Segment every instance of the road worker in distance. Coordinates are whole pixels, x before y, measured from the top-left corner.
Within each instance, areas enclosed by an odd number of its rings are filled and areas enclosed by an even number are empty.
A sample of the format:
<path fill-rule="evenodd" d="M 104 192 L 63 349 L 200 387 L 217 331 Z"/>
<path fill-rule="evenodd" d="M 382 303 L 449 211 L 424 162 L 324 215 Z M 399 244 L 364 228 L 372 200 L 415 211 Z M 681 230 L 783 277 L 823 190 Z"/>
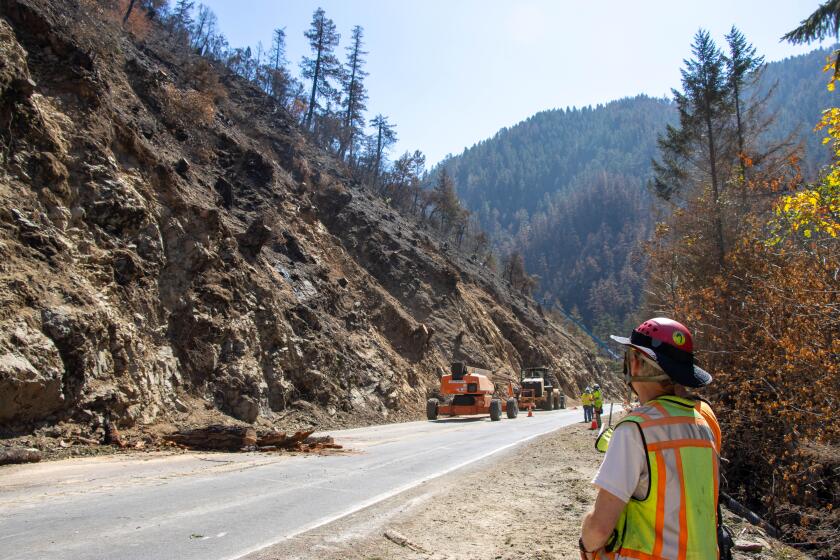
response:
<path fill-rule="evenodd" d="M 593 388 L 592 395 L 594 413 L 597 424 L 598 431 L 601 429 L 601 416 L 603 413 L 603 398 L 601 390 L 599 384 L 595 384 Z"/>
<path fill-rule="evenodd" d="M 581 396 L 581 400 L 584 411 L 584 423 L 589 423 L 592 419 L 592 398 L 591 389 L 588 385 L 584 390 Z"/>
<path fill-rule="evenodd" d="M 625 381 L 639 397 L 641 404 L 611 430 L 604 430 L 595 445 L 607 453 L 593 481 L 598 491 L 593 509 L 584 517 L 579 542 L 581 559 L 719 560 L 718 533 L 719 520 L 718 499 L 719 461 L 721 441 L 720 428 L 713 412 L 706 402 L 687 394 L 686 387 L 703 387 L 712 381 L 711 376 L 694 363 L 692 335 L 684 325 L 667 318 L 654 318 L 639 325 L 628 338 L 614 336 L 610 337 L 626 347 L 624 371 Z M 727 551 L 722 546 L 720 558 L 725 560 Z"/>

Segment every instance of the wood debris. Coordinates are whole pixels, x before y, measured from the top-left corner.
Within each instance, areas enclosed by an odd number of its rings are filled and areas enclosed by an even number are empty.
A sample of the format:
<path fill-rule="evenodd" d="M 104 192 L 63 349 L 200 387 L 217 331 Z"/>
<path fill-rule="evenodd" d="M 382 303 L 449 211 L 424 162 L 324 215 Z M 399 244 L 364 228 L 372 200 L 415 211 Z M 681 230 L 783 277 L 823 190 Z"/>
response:
<path fill-rule="evenodd" d="M 426 550 L 410 541 L 402 535 L 392 530 L 389 530 L 384 532 L 383 536 L 390 541 L 400 546 L 418 553 L 422 553 L 429 554 Z"/>
<path fill-rule="evenodd" d="M 185 448 L 208 450 L 237 451 L 260 451 L 265 452 L 286 451 L 309 452 L 330 449 L 342 449 L 341 445 L 336 444 L 333 438 L 329 436 L 323 436 L 313 437 L 314 430 L 304 431 L 298 431 L 293 434 L 276 431 L 263 432 L 258 435 L 253 428 L 236 426 L 212 425 L 206 427 L 179 431 L 163 438 L 167 441 Z"/>
<path fill-rule="evenodd" d="M 0 449 L 0 465 L 14 464 L 31 463 L 38 462 L 42 459 L 42 455 L 40 451 L 36 449 L 12 448 Z"/>
<path fill-rule="evenodd" d="M 282 450 L 308 452 L 329 449 L 342 449 L 342 445 L 337 445 L 331 436 L 324 436 L 312 437 L 313 431 L 299 431 L 290 436 L 283 432 L 269 432 L 260 436 L 257 442 L 258 450 L 263 451 L 277 451 Z"/>
<path fill-rule="evenodd" d="M 215 424 L 200 428 L 182 430 L 164 437 L 164 439 L 186 448 L 194 449 L 224 451 L 239 451 L 245 449 L 253 448 L 257 443 L 256 431 L 251 427 L 233 426 Z"/>

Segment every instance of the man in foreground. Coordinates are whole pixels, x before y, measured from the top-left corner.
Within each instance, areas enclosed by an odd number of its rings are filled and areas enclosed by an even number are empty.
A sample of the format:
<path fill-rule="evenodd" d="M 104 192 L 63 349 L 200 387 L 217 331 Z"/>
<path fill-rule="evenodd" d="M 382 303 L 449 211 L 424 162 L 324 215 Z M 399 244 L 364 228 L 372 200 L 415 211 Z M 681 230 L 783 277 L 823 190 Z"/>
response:
<path fill-rule="evenodd" d="M 717 520 L 720 429 L 711 408 L 704 401 L 687 395 L 685 387 L 702 387 L 711 382 L 711 375 L 694 364 L 692 335 L 684 325 L 669 319 L 657 318 L 646 321 L 634 330 L 630 338 L 610 337 L 626 347 L 624 371 L 625 380 L 643 403 L 617 425 L 611 437 L 605 458 L 594 480 L 598 492 L 593 510 L 584 517 L 579 543 L 581 559 L 718 560 Z"/>

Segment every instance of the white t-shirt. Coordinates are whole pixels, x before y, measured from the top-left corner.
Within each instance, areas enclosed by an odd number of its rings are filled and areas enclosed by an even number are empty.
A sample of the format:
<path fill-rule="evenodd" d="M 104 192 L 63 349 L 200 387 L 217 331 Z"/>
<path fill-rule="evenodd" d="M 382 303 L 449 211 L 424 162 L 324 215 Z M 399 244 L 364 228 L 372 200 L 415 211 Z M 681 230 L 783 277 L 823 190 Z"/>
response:
<path fill-rule="evenodd" d="M 606 455 L 592 482 L 596 486 L 609 492 L 626 503 L 633 497 L 637 499 L 643 499 L 647 496 L 650 479 L 646 454 L 638 426 L 630 422 L 626 422 L 617 427 L 611 437 Z"/>

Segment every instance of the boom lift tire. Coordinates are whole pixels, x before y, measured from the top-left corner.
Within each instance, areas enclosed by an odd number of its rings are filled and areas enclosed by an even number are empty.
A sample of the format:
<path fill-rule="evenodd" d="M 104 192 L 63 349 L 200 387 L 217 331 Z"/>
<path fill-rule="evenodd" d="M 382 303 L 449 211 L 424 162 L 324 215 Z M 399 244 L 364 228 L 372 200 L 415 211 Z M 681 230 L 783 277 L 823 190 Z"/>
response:
<path fill-rule="evenodd" d="M 518 415 L 518 404 L 515 398 L 508 398 L 506 402 L 506 414 L 509 419 L 515 419 Z"/>
<path fill-rule="evenodd" d="M 426 408 L 427 418 L 429 420 L 436 420 L 438 416 L 438 405 L 439 403 L 437 399 L 432 398 L 427 400 L 427 404 Z"/>
<path fill-rule="evenodd" d="M 493 399 L 490 403 L 489 410 L 491 421 L 498 421 L 501 419 L 502 411 L 501 400 L 497 399 Z"/>

